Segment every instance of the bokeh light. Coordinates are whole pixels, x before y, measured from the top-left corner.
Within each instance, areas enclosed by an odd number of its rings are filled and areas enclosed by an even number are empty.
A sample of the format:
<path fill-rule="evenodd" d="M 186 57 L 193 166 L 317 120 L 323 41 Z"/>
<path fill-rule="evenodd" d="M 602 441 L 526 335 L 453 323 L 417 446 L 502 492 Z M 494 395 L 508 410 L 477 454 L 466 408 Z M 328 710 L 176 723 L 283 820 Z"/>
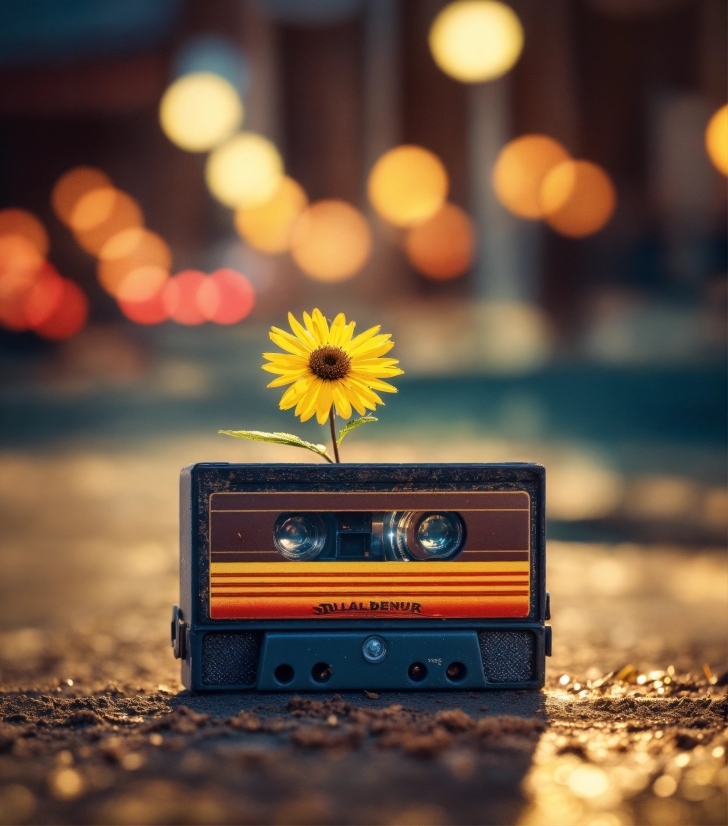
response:
<path fill-rule="evenodd" d="M 708 154 L 715 167 L 723 174 L 728 176 L 728 103 L 713 114 L 705 131 L 705 143 Z"/>
<path fill-rule="evenodd" d="M 294 223 L 307 204 L 308 200 L 305 192 L 297 182 L 288 176 L 284 176 L 272 197 L 258 206 L 249 208 L 241 207 L 235 211 L 235 226 L 241 238 L 254 248 L 267 253 L 274 254 L 283 253 L 289 249 L 291 232 Z"/>
<path fill-rule="evenodd" d="M 255 294 L 252 284 L 244 275 L 230 268 L 224 268 L 214 272 L 208 277 L 198 293 L 198 303 L 201 310 L 207 319 L 221 325 L 228 325 L 236 323 L 248 316 L 252 310 L 255 302 Z"/>
<path fill-rule="evenodd" d="M 472 264 L 475 247 L 475 231 L 472 221 L 465 211 L 453 204 L 447 202 L 434 216 L 424 223 L 409 230 L 405 240 L 405 248 L 407 257 L 412 266 L 424 275 L 437 280 L 446 280 L 458 277 L 466 272 Z"/>
<path fill-rule="evenodd" d="M 155 265 L 143 265 L 132 269 L 123 277 L 118 286 L 115 293 L 116 298 L 120 301 L 138 302 L 148 300 L 158 293 L 164 286 L 169 277 L 168 269 Z"/>
<path fill-rule="evenodd" d="M 34 328 L 37 333 L 45 338 L 58 341 L 68 339 L 75 335 L 83 328 L 88 316 L 88 302 L 84 292 L 78 285 L 67 279 L 63 279 L 63 290 L 61 298 L 54 310 L 45 320 Z"/>
<path fill-rule="evenodd" d="M 243 106 L 237 91 L 228 80 L 211 72 L 196 72 L 182 77 L 172 83 L 162 97 L 159 114 L 161 127 L 169 140 L 183 149 L 193 152 L 208 151 L 229 138 L 239 127 L 243 118 Z"/>
<path fill-rule="evenodd" d="M 541 190 L 541 202 L 546 221 L 554 230 L 563 235 L 575 238 L 588 236 L 602 229 L 608 222 L 612 216 L 616 207 L 616 190 L 608 174 L 596 164 L 586 161 L 566 160 L 552 169 L 544 179 Z"/>
<path fill-rule="evenodd" d="M 517 61 L 522 51 L 524 36 L 519 18 L 509 6 L 492 0 L 459 0 L 445 7 L 435 18 L 429 33 L 429 43 L 433 58 L 442 71 L 457 80 L 469 83 L 488 81 L 505 74 Z"/>
<path fill-rule="evenodd" d="M 79 200 L 87 193 L 93 190 L 114 186 L 105 172 L 93 167 L 79 166 L 69 170 L 60 177 L 54 186 L 51 196 L 51 203 L 58 218 L 66 225 L 70 225 L 71 216 Z"/>
<path fill-rule="evenodd" d="M 206 280 L 205 274 L 195 270 L 187 270 L 172 276 L 167 282 L 162 293 L 162 301 L 170 319 L 184 325 L 198 325 L 207 320 L 199 305 L 198 295 Z"/>
<path fill-rule="evenodd" d="M 556 166 L 569 158 L 569 154 L 561 144 L 546 135 L 526 135 L 509 142 L 500 152 L 495 164 L 492 177 L 495 193 L 503 206 L 517 216 L 530 219 L 541 219 L 544 214 L 541 199 L 541 189 L 545 176 Z"/>
<path fill-rule="evenodd" d="M 271 198 L 279 187 L 283 172 L 283 163 L 279 153 L 274 144 L 263 136 L 250 132 L 241 132 L 229 141 L 216 149 L 209 156 L 205 170 L 205 175 L 208 187 L 215 198 L 225 205 L 233 208 L 258 206 Z"/>
<path fill-rule="evenodd" d="M 98 255 L 108 241 L 120 232 L 133 228 L 140 228 L 144 222 L 143 214 L 137 201 L 126 193 L 116 189 L 105 187 L 87 192 L 77 203 L 71 214 L 69 222 L 78 244 L 92 255 Z"/>
<path fill-rule="evenodd" d="M 165 290 L 163 288 L 149 298 L 141 301 L 134 301 L 118 300 L 118 304 L 121 311 L 128 319 L 137 323 L 145 325 L 152 325 L 164 322 L 169 319 L 169 313 L 165 304 L 163 295 Z"/>
<path fill-rule="evenodd" d="M 31 288 L 44 259 L 36 247 L 25 237 L 17 235 L 0 235 L 0 299 L 7 299 L 11 296 L 19 294 Z"/>
<path fill-rule="evenodd" d="M 118 296 L 121 285 L 130 274 L 143 268 L 151 268 L 168 272 L 172 262 L 172 256 L 168 245 L 159 235 L 146 229 L 123 230 L 119 235 L 111 237 L 102 248 L 101 253 L 104 257 L 97 262 L 97 276 L 102 287 L 113 296 Z M 138 291 L 134 294 L 140 300 L 150 295 L 140 295 Z M 127 299 L 131 299 L 133 295 L 127 294 Z M 152 277 L 151 284 L 156 283 Z M 140 283 L 137 278 L 136 285 Z"/>
<path fill-rule="evenodd" d="M 0 209 L 0 236 L 16 235 L 25 239 L 36 248 L 40 256 L 45 257 L 49 249 L 49 240 L 47 231 L 41 221 L 31 213 L 25 210 L 16 208 Z"/>
<path fill-rule="evenodd" d="M 368 223 L 360 211 L 346 202 L 335 199 L 317 201 L 305 209 L 294 224 L 291 237 L 291 254 L 295 262 L 305 273 L 318 280 L 330 282 L 340 281 L 351 277 L 363 267 L 370 255 L 372 242 L 371 233 Z"/>
<path fill-rule="evenodd" d="M 448 176 L 444 166 L 437 156 L 428 150 L 414 145 L 403 145 L 390 150 L 380 157 L 372 168 L 368 181 L 368 191 L 370 202 L 379 215 L 392 224 L 403 227 L 413 226 L 428 219 L 440 209 L 447 196 L 449 185 Z"/>
<path fill-rule="evenodd" d="M 26 295 L 24 304 L 25 320 L 28 328 L 33 329 L 45 324 L 58 310 L 64 298 L 65 293 L 64 280 L 50 262 L 45 262 L 40 269 L 34 284 Z"/>

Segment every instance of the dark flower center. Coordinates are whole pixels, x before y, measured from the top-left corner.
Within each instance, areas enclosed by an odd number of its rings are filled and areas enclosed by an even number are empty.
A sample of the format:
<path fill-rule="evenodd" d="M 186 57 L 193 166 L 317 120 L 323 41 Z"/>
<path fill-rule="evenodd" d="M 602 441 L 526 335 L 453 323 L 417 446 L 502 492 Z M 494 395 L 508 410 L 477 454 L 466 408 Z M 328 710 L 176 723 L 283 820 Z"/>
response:
<path fill-rule="evenodd" d="M 309 361 L 309 366 L 311 370 L 317 377 L 329 381 L 333 381 L 345 378 L 350 373 L 351 367 L 351 359 L 341 348 L 327 345 L 316 349 L 310 354 Z"/>

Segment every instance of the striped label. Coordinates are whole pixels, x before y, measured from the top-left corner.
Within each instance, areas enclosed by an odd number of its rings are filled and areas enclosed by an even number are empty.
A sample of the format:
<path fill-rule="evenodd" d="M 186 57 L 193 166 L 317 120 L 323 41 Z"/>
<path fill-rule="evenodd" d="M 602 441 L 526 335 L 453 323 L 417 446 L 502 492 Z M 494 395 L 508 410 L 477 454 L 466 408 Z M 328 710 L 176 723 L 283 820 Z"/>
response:
<path fill-rule="evenodd" d="M 209 501 L 210 573 L 210 615 L 211 619 L 376 618 L 524 618 L 530 614 L 530 497 L 526 491 L 406 492 L 277 492 L 225 492 L 212 494 Z M 464 550 L 452 561 L 423 562 L 337 561 L 290 562 L 283 559 L 273 545 L 273 525 L 281 511 L 349 512 L 453 510 L 466 522 L 467 538 Z"/>

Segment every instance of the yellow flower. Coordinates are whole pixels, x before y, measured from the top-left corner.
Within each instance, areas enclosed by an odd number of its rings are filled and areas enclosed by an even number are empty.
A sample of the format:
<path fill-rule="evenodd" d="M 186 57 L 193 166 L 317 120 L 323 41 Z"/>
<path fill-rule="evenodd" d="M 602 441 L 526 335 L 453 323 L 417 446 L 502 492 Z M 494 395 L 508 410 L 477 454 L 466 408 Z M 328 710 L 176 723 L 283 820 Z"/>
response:
<path fill-rule="evenodd" d="M 402 374 L 396 359 L 381 357 L 392 349 L 391 335 L 378 335 L 380 327 L 376 326 L 354 337 L 355 321 L 347 323 L 343 313 L 338 314 L 330 326 L 320 310 L 314 309 L 312 314 L 304 313 L 302 326 L 290 312 L 288 318 L 293 334 L 275 327 L 269 333 L 271 340 L 287 352 L 262 354 L 270 362 L 263 365 L 262 369 L 278 375 L 267 387 L 277 387 L 290 385 L 281 398 L 280 408 L 285 410 L 295 406 L 295 415 L 305 422 L 315 414 L 319 423 L 325 424 L 333 403 L 339 416 L 347 420 L 352 414 L 352 407 L 363 417 L 367 408 L 374 410 L 377 404 L 385 404 L 376 391 L 397 392 L 395 387 L 383 380 Z"/>

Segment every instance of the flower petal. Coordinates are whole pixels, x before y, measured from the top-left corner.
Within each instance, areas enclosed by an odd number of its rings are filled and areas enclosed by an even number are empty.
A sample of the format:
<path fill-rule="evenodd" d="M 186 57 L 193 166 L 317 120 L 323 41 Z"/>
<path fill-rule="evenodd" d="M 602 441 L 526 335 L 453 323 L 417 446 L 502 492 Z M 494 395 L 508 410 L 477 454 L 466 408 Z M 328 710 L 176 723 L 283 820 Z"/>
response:
<path fill-rule="evenodd" d="M 294 373 L 287 373 L 276 378 L 267 385 L 268 388 L 272 388 L 284 386 L 298 381 L 302 378 L 306 377 L 308 371 L 301 371 Z"/>
<path fill-rule="evenodd" d="M 289 409 L 295 405 L 307 392 L 313 379 L 300 380 L 286 390 L 281 398 L 279 405 L 280 409 L 284 410 Z"/>
<path fill-rule="evenodd" d="M 384 404 L 383 400 L 363 382 L 353 377 L 348 377 L 347 380 L 356 390 L 358 394 L 365 404 L 372 409 L 375 409 L 377 404 Z"/>
<path fill-rule="evenodd" d="M 388 351 L 392 347 L 394 343 L 390 341 L 392 334 L 378 335 L 354 347 L 350 345 L 349 352 L 350 357 L 361 356 L 365 355 L 370 358 L 380 354 L 379 351 L 383 345 L 388 345 L 384 352 Z"/>
<path fill-rule="evenodd" d="M 343 313 L 339 313 L 332 322 L 329 337 L 329 343 L 333 346 L 340 346 L 340 343 L 342 336 L 346 329 L 346 321 Z"/>
<path fill-rule="evenodd" d="M 327 320 L 318 308 L 314 308 L 312 315 L 312 321 L 315 330 L 318 334 L 319 338 L 324 345 L 330 343 L 330 332 Z"/>
<path fill-rule="evenodd" d="M 288 312 L 288 318 L 289 324 L 295 335 L 302 345 L 304 345 L 309 352 L 317 347 L 317 345 L 313 337 L 295 318 L 292 313 Z"/>
<path fill-rule="evenodd" d="M 328 381 L 324 381 L 318 395 L 316 406 L 317 422 L 322 425 L 325 424 L 329 416 L 333 400 L 332 395 L 332 383 Z"/>
<path fill-rule="evenodd" d="M 366 409 L 361 398 L 359 396 L 356 389 L 352 386 L 347 384 L 346 382 L 342 382 L 341 390 L 345 395 L 347 399 L 360 416 L 365 415 Z"/>
<path fill-rule="evenodd" d="M 346 350 L 347 354 L 351 356 L 355 350 L 365 342 L 369 340 L 378 333 L 381 328 L 380 324 L 365 331 L 353 338 Z"/>
<path fill-rule="evenodd" d="M 276 344 L 289 353 L 295 355 L 299 355 L 303 357 L 307 357 L 312 348 L 287 332 L 278 328 L 273 327 L 269 333 L 269 338 Z"/>
<path fill-rule="evenodd" d="M 394 386 L 371 376 L 367 376 L 364 378 L 351 374 L 356 378 L 366 384 L 370 388 L 374 388 L 386 392 L 390 392 L 395 393 L 399 391 Z"/>
<path fill-rule="evenodd" d="M 338 382 L 332 384 L 332 390 L 333 400 L 336 407 L 336 411 L 339 416 L 344 419 L 350 418 L 352 411 L 352 407 L 343 390 L 342 383 Z"/>

